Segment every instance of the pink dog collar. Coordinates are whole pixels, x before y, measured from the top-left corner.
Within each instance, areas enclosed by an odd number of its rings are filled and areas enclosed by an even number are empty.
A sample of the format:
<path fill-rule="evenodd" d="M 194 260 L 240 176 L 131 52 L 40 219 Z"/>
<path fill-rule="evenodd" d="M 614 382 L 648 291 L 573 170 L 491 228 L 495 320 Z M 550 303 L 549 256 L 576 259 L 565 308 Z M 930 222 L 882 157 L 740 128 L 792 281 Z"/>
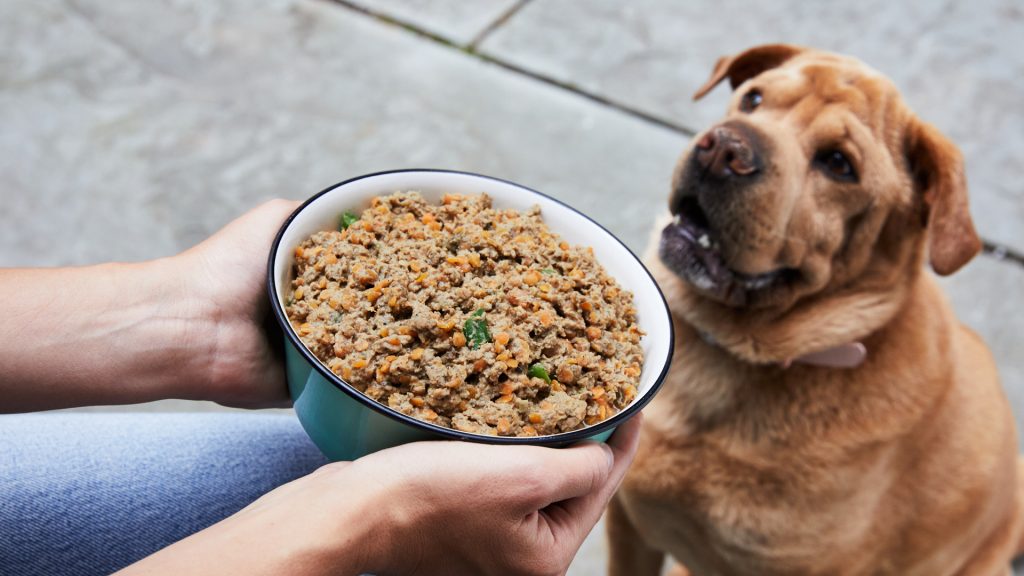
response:
<path fill-rule="evenodd" d="M 786 369 L 795 363 L 828 368 L 846 368 L 850 369 L 858 367 L 866 360 L 867 350 L 862 342 L 853 342 L 816 352 L 788 359 L 776 364 Z M 709 333 L 698 331 L 699 336 L 708 344 L 724 349 Z"/>
<path fill-rule="evenodd" d="M 787 360 L 780 365 L 786 369 L 793 363 L 832 368 L 855 368 L 859 366 L 866 360 L 867 352 L 866 347 L 860 342 L 853 342 Z"/>

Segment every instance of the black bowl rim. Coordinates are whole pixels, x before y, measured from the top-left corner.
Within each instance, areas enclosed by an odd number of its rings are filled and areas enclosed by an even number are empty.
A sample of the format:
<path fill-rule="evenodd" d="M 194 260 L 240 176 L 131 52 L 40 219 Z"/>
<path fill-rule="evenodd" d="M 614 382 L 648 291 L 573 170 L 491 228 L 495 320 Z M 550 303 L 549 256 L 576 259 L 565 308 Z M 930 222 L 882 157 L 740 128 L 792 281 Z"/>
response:
<path fill-rule="evenodd" d="M 284 334 L 309 364 L 329 382 L 365 406 L 381 414 L 427 432 L 449 439 L 501 445 L 528 445 L 553 446 L 565 445 L 587 439 L 623 423 L 639 411 L 651 400 L 661 387 L 671 366 L 674 349 L 674 329 L 668 304 L 659 286 L 641 260 L 616 236 L 600 224 L 582 212 L 555 198 L 512 181 L 471 172 L 446 169 L 412 168 L 375 172 L 348 179 L 325 188 L 302 203 L 282 224 L 271 246 L 268 260 L 267 289 L 274 315 Z M 463 432 L 423 421 L 396 411 L 368 397 L 328 369 L 301 341 L 293 330 L 277 297 L 274 265 L 283 235 L 297 215 L 318 198 L 337 188 L 359 180 L 385 175 L 410 172 L 441 173 L 471 176 L 514 186 L 552 201 L 580 215 L 621 245 L 647 275 L 661 299 L 669 325 L 668 352 L 660 373 L 652 385 L 650 391 L 618 413 L 604 421 L 572 431 L 540 436 L 520 437 L 492 436 Z"/>

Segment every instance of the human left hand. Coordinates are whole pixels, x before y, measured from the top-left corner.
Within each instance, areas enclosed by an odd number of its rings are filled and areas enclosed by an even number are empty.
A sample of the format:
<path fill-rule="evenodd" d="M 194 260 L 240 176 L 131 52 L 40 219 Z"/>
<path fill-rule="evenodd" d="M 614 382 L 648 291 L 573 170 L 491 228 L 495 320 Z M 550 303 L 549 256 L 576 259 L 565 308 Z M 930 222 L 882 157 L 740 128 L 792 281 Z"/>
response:
<path fill-rule="evenodd" d="M 252 408 L 286 406 L 288 402 L 276 324 L 270 314 L 265 287 L 267 258 L 272 241 L 284 219 L 299 206 L 299 202 L 278 199 L 269 201 L 244 214 L 198 245 L 170 259 L 168 264 L 179 278 L 185 279 L 184 290 L 195 305 L 194 310 L 209 317 L 194 338 L 205 347 L 207 371 L 202 375 L 189 395 L 196 399 L 211 400 L 228 406 Z"/>

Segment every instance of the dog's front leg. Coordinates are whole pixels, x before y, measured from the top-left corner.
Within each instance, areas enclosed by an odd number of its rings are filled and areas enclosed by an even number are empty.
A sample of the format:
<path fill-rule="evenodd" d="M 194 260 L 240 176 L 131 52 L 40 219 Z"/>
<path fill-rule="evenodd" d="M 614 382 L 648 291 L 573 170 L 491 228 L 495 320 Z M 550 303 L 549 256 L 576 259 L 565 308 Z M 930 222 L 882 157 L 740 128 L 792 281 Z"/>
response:
<path fill-rule="evenodd" d="M 610 554 L 608 576 L 659 576 L 664 560 L 664 553 L 649 547 L 628 517 L 618 494 L 610 501 L 606 517 L 606 523 Z"/>

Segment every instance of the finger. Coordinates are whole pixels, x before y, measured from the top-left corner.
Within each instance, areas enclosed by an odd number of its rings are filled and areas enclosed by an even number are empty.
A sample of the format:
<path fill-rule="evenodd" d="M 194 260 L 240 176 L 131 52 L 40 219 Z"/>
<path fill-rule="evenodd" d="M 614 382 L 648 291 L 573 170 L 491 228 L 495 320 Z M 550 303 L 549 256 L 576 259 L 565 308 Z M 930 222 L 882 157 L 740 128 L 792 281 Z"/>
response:
<path fill-rule="evenodd" d="M 525 491 L 525 506 L 533 512 L 555 502 L 575 498 L 591 493 L 605 484 L 614 464 L 614 455 L 611 447 L 601 443 L 587 441 L 568 448 L 561 449 L 549 448 L 529 448 L 529 458 L 532 462 L 532 481 L 528 480 L 523 484 Z"/>
<path fill-rule="evenodd" d="M 262 272 L 262 267 L 252 265 L 256 263 L 262 264 L 275 236 L 284 220 L 298 206 L 298 202 L 288 200 L 279 199 L 266 202 L 236 218 L 224 226 L 207 239 L 187 250 L 182 254 L 198 258 L 207 282 L 217 282 L 224 274 L 243 283 L 259 282 Z"/>
<path fill-rule="evenodd" d="M 543 489 L 535 491 L 537 498 L 536 502 L 545 505 L 590 495 L 601 489 L 608 491 L 608 499 L 621 481 L 634 455 L 638 444 L 641 415 L 639 414 L 618 427 L 607 443 L 583 442 L 572 447 L 559 450 L 544 449 L 542 467 L 547 479 Z M 606 459 L 602 462 L 598 457 L 599 452 Z"/>
<path fill-rule="evenodd" d="M 265 216 L 269 221 L 279 223 L 292 213 L 301 205 L 300 201 L 291 200 L 278 198 L 264 202 L 242 217 L 248 215 L 257 216 L 255 215 Z"/>
<path fill-rule="evenodd" d="M 618 427 L 607 443 L 615 458 L 614 463 L 605 481 L 593 490 L 581 496 L 555 503 L 544 510 L 554 531 L 568 533 L 582 540 L 590 531 L 600 518 L 608 502 L 621 483 L 635 455 L 639 442 L 642 416 L 639 414 Z"/>
<path fill-rule="evenodd" d="M 301 205 L 300 201 L 279 198 L 270 200 L 264 202 L 240 216 L 239 219 L 252 218 L 261 218 L 265 217 L 271 220 L 281 221 L 288 215 Z"/>
<path fill-rule="evenodd" d="M 247 241 L 259 241 L 261 252 L 263 248 L 262 244 L 268 246 L 273 239 L 284 220 L 301 204 L 297 201 L 279 199 L 275 199 L 263 203 L 232 221 L 221 230 L 219 234 L 230 233 L 237 237 L 249 237 Z"/>
<path fill-rule="evenodd" d="M 289 408 L 292 404 L 287 387 L 285 376 L 285 340 L 283 331 L 279 323 L 269 311 L 261 311 L 262 315 L 261 327 L 268 347 L 267 358 L 267 368 L 264 373 L 270 389 L 279 391 L 275 403 L 277 405 L 269 407 Z"/>
<path fill-rule="evenodd" d="M 608 442 L 615 457 L 615 461 L 612 473 L 613 478 L 618 474 L 615 487 L 617 488 L 636 453 L 639 444 L 641 427 L 644 415 L 642 411 L 619 426 Z"/>

